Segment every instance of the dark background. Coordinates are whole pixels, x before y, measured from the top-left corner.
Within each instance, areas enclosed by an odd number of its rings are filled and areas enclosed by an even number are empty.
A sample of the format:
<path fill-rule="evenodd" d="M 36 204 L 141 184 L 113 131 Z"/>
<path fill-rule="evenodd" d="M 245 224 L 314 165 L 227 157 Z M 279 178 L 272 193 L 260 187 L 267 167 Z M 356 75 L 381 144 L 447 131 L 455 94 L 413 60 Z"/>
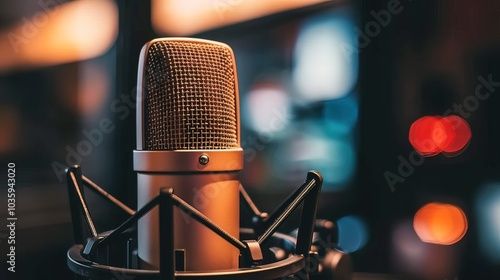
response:
<path fill-rule="evenodd" d="M 326 188 L 321 197 L 317 217 L 335 220 L 354 215 L 364 222 L 368 236 L 365 246 L 351 254 L 355 272 L 398 274 L 419 279 L 496 279 L 500 272 L 499 258 L 494 259 L 485 254 L 481 242 L 482 230 L 480 205 L 477 198 L 485 184 L 499 182 L 500 136 L 499 95 L 496 91 L 466 118 L 472 130 L 472 139 L 467 149 L 459 156 L 450 158 L 440 155 L 426 159 L 410 176 L 391 190 L 384 176 L 387 171 L 397 174 L 401 156 L 407 159 L 413 150 L 408 140 L 408 130 L 413 121 L 425 115 L 440 115 L 473 94 L 478 83 L 477 77 L 492 75 L 494 81 L 500 81 L 500 5 L 495 1 L 401 0 L 402 13 L 392 15 L 390 23 L 374 36 L 366 46 L 359 48 L 359 67 L 357 84 L 353 92 L 359 105 L 359 115 L 350 140 L 355 147 L 356 171 L 340 190 Z M 144 43 L 152 39 L 170 35 L 156 33 L 151 26 L 150 1 L 118 1 L 119 22 L 116 42 L 103 54 L 94 58 L 57 65 L 0 71 L 0 137 L 8 142 L 0 148 L 1 167 L 10 162 L 16 162 L 17 215 L 19 219 L 17 231 L 17 279 L 48 279 L 73 277 L 66 267 L 66 252 L 73 243 L 66 184 L 58 180 L 51 165 L 55 161 L 64 163 L 68 146 L 75 147 L 82 137 L 81 130 L 95 128 L 101 118 L 109 117 L 117 127 L 82 163 L 84 174 L 131 207 L 135 208 L 136 176 L 132 169 L 132 151 L 135 147 L 135 119 L 133 109 L 124 121 L 108 110 L 112 101 L 124 94 L 130 94 L 136 85 L 138 54 Z M 274 69 L 288 70 L 294 65 L 289 53 L 296 39 L 300 24 L 310 18 L 347 7 L 355 26 L 362 30 L 375 20 L 373 14 L 386 9 L 389 1 L 367 0 L 342 4 L 331 2 L 269 16 L 189 36 L 222 41 L 234 48 L 237 61 L 245 61 L 245 53 L 252 52 L 250 58 L 268 63 L 238 65 L 241 93 L 245 94 L 263 70 Z M 417 264 L 403 256 L 397 241 L 397 232 L 403 232 L 421 206 L 434 200 L 458 205 L 468 217 L 468 232 L 460 242 L 449 246 L 410 243 L 406 249 L 427 260 Z M 276 179 L 272 175 L 274 171 L 263 159 L 247 163 L 240 178 L 262 210 L 269 211 L 295 187 L 295 183 Z M 81 100 L 77 89 L 89 64 L 108 73 L 107 95 L 101 108 L 88 116 L 77 110 Z M 36 5 L 27 1 L 14 6 L 6 0 L 0 2 L 0 29 L 8 30 L 21 18 L 36 13 Z M 126 218 L 114 208 L 105 207 L 101 200 L 89 194 L 90 205 L 99 230 L 108 230 Z M 326 107 L 322 101 L 296 109 L 298 115 L 312 121 Z M 16 279 L 6 272 L 4 238 L 0 244 L 1 279 Z M 281 143 L 275 141 L 258 154 L 264 156 Z M 253 131 L 243 128 L 242 139 L 252 135 Z M 2 198 L 1 218 L 6 216 L 6 207 Z M 295 226 L 292 220 L 283 230 L 287 232 Z M 6 186 L 5 182 L 0 188 L 5 199 Z M 409 241 L 413 238 L 410 231 L 406 236 Z"/>

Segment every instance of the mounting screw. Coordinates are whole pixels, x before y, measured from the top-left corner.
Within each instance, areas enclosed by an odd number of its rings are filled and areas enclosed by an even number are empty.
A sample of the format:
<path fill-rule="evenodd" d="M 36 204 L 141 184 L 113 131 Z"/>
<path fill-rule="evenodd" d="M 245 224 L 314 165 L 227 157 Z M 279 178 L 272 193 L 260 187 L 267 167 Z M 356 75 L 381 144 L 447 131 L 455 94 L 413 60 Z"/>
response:
<path fill-rule="evenodd" d="M 199 163 L 202 165 L 207 165 L 209 163 L 209 159 L 208 155 L 204 154 L 202 154 L 199 158 Z"/>

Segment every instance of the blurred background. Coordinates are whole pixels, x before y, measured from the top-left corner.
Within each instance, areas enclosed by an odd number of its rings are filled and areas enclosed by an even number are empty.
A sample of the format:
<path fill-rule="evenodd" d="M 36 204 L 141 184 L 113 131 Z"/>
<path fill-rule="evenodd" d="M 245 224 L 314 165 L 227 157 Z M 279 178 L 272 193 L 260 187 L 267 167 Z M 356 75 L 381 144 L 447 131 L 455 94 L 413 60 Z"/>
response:
<path fill-rule="evenodd" d="M 270 211 L 304 181 L 307 171 L 314 168 L 322 173 L 325 179 L 317 217 L 335 221 L 339 229 L 339 248 L 351 254 L 354 271 L 360 274 L 398 275 L 406 279 L 497 279 L 500 272 L 500 5 L 495 1 L 431 0 L 288 0 L 170 0 L 128 1 L 0 0 L 0 162 L 4 169 L 1 173 L 0 217 L 7 217 L 7 163 L 16 164 L 16 240 L 16 275 L 7 272 L 7 229 L 0 229 L 0 279 L 71 279 L 72 275 L 66 267 L 66 252 L 73 242 L 64 168 L 78 163 L 86 176 L 131 207 L 136 207 L 136 175 L 132 168 L 132 151 L 135 147 L 135 99 L 139 51 L 146 42 L 157 37 L 186 36 L 220 41 L 232 46 L 236 58 L 239 82 L 241 117 L 241 140 L 245 153 L 245 168 L 240 175 L 241 181 L 262 211 Z M 126 218 L 119 212 L 88 192 L 90 208 L 99 232 L 111 229 Z M 296 225 L 292 222 L 284 225 L 283 232 L 289 232 Z"/>

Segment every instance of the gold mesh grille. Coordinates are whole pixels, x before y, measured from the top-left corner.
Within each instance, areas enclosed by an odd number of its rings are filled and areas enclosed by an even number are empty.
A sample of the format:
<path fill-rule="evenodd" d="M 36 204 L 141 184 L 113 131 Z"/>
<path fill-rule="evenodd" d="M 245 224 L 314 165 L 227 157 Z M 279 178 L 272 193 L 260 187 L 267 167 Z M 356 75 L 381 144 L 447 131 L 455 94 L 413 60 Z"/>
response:
<path fill-rule="evenodd" d="M 237 130 L 237 120 L 234 63 L 230 49 L 223 46 L 207 43 L 172 41 L 153 42 L 148 51 L 147 58 L 144 112 L 145 122 L 145 150 L 154 150 L 228 149 L 238 147 Z"/>

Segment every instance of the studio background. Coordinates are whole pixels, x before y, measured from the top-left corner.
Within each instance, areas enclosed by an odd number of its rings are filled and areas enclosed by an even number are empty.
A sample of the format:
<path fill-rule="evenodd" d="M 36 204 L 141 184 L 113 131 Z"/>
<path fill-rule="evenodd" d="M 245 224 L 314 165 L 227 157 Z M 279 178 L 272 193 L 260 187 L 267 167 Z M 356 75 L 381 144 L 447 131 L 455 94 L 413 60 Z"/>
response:
<path fill-rule="evenodd" d="M 500 52 L 500 5 L 495 1 L 408 0 L 342 1 L 243 1 L 176 1 L 0 1 L 0 130 L 1 202 L 0 217 L 7 217 L 7 163 L 16 163 L 16 274 L 7 271 L 8 231 L 0 227 L 0 279 L 70 279 L 74 277 L 66 266 L 66 252 L 74 242 L 64 172 L 65 165 L 80 164 L 85 175 L 131 207 L 136 208 L 136 175 L 132 167 L 132 151 L 135 147 L 135 92 L 139 51 L 146 42 L 157 37 L 188 36 L 224 42 L 234 49 L 239 79 L 242 146 L 245 150 L 245 167 L 240 176 L 241 181 L 262 211 L 269 211 L 302 183 L 309 169 L 319 170 L 325 178 L 317 216 L 337 222 L 340 230 L 339 246 L 352 255 L 354 271 L 358 273 L 391 274 L 414 279 L 495 279 L 500 273 L 500 136 L 499 132 Z M 470 125 L 471 141 L 461 154 L 453 157 L 438 155 L 414 164 L 414 150 L 408 137 L 410 127 L 418 118 L 445 114 L 450 109 Z M 451 204 L 461 209 L 467 218 L 466 235 L 452 245 L 424 243 L 416 234 L 413 222 L 418 209 L 431 202 Z M 100 231 L 112 229 L 127 217 L 87 191 L 92 214 Z M 473 99 L 479 84 L 490 95 L 482 100 Z M 293 218 L 281 228 L 286 233 L 294 229 L 299 221 Z"/>

